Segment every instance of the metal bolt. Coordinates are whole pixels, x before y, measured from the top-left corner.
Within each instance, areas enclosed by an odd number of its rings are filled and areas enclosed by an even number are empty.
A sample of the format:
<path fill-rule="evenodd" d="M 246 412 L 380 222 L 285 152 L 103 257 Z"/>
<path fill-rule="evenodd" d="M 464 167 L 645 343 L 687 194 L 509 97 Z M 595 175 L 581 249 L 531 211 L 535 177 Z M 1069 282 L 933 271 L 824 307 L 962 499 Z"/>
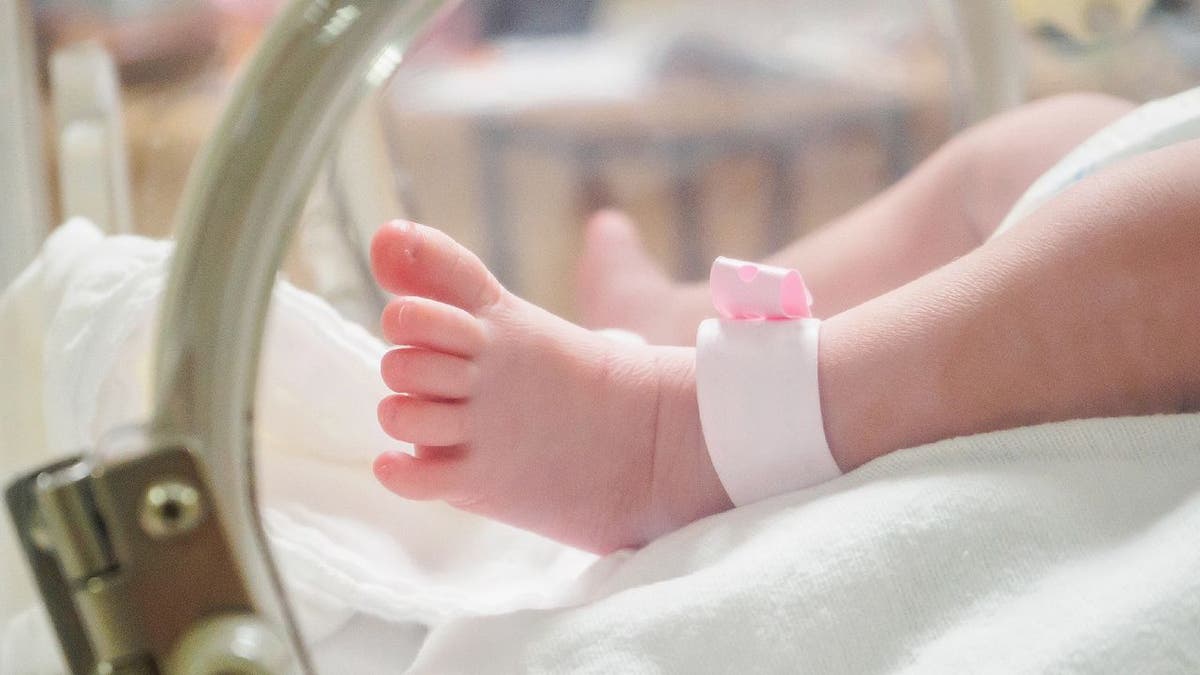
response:
<path fill-rule="evenodd" d="M 191 531 L 203 521 L 205 514 L 199 491 L 190 484 L 174 480 L 168 480 L 151 484 L 144 493 L 139 514 L 139 522 L 143 530 L 154 539 L 163 539 L 181 535 Z"/>

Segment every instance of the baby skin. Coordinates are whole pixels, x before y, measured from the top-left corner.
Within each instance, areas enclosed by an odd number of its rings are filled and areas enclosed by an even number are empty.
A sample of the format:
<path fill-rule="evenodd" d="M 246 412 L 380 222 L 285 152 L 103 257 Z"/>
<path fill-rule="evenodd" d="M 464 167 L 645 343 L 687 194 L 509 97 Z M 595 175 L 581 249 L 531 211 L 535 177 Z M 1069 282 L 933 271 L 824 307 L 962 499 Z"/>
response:
<path fill-rule="evenodd" d="M 1142 156 L 1082 181 L 1001 237 L 979 246 L 970 241 L 932 270 L 832 316 L 822 324 L 819 363 L 820 395 L 828 443 L 843 472 L 895 450 L 962 435 L 1066 419 L 1195 410 L 1200 400 L 1200 287 L 1194 268 L 1200 240 L 1200 143 L 1185 143 Z M 506 292 L 475 256 L 434 228 L 399 222 L 382 226 L 372 244 L 372 266 L 379 282 L 396 297 L 381 320 L 386 338 L 400 347 L 386 355 L 381 370 L 393 395 L 379 404 L 380 423 L 391 436 L 415 444 L 415 456 L 386 452 L 376 460 L 375 473 L 384 486 L 407 499 L 435 499 L 599 553 L 639 545 L 697 519 L 732 507 L 710 463 L 698 417 L 692 348 L 625 345 L 568 323 Z M 960 198 L 926 186 L 929 198 L 948 203 Z"/>

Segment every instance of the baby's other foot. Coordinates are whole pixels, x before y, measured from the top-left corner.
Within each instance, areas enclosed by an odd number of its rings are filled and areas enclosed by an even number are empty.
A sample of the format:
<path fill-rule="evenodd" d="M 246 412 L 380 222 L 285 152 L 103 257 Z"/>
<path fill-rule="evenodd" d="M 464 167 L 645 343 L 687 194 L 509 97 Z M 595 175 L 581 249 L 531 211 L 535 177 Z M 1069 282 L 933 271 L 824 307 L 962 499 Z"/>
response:
<path fill-rule="evenodd" d="M 382 327 L 387 339 L 400 347 L 384 356 L 381 374 L 394 394 L 379 404 L 379 421 L 388 435 L 415 444 L 415 456 L 385 452 L 375 461 L 375 475 L 391 491 L 411 499 L 436 499 L 586 549 L 603 552 L 641 544 L 658 535 L 731 506 L 712 467 L 701 434 L 695 392 L 693 350 L 622 345 L 567 322 L 508 293 L 473 254 L 436 229 L 404 222 L 384 224 L 372 241 L 372 267 L 381 286 L 398 295 L 383 312 Z"/>
<path fill-rule="evenodd" d="M 694 343 L 697 326 L 710 310 L 706 290 L 699 286 L 673 282 L 645 249 L 631 221 L 620 211 L 605 210 L 596 213 L 588 222 L 578 278 L 578 304 L 583 323 L 590 328 L 618 328 L 635 332 L 654 344 L 689 345 Z"/>

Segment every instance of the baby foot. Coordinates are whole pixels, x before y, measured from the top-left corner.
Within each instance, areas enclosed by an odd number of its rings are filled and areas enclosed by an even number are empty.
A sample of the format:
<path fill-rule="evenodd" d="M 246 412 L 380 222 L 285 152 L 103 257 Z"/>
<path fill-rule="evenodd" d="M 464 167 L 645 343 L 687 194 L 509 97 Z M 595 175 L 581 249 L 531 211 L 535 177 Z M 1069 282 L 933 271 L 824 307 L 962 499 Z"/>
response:
<path fill-rule="evenodd" d="M 383 357 L 382 374 L 388 387 L 397 393 L 379 404 L 379 421 L 388 435 L 415 444 L 415 456 L 384 452 L 375 462 L 375 475 L 388 489 L 409 499 L 442 499 L 456 506 L 598 553 L 638 545 L 689 522 L 731 507 L 711 464 L 700 429 L 695 390 L 693 349 L 620 344 L 567 322 L 507 292 L 475 256 L 438 230 L 404 222 L 384 224 L 372 240 L 371 263 L 380 285 L 398 295 L 383 312 L 382 328 L 388 340 L 400 346 Z"/>
<path fill-rule="evenodd" d="M 708 297 L 704 287 L 675 283 L 648 254 L 627 216 L 617 211 L 599 211 L 588 222 L 578 280 L 580 313 L 584 324 L 593 328 L 619 328 L 635 332 L 654 344 L 689 345 L 694 343 L 696 327 L 709 311 Z"/>

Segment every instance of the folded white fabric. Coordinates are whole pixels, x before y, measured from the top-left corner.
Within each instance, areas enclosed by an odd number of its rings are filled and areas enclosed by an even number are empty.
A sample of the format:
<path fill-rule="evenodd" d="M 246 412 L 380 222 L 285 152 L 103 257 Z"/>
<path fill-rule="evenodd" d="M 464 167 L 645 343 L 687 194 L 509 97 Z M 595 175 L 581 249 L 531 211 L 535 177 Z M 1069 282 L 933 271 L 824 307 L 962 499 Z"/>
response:
<path fill-rule="evenodd" d="M 668 535 L 640 550 L 601 560 L 580 583 L 571 608 L 454 620 L 431 631 L 412 673 L 551 672 L 1026 674 L 1063 673 L 1200 673 L 1200 415 L 1075 421 L 953 440 L 895 453 L 822 485 L 739 508 Z"/>

